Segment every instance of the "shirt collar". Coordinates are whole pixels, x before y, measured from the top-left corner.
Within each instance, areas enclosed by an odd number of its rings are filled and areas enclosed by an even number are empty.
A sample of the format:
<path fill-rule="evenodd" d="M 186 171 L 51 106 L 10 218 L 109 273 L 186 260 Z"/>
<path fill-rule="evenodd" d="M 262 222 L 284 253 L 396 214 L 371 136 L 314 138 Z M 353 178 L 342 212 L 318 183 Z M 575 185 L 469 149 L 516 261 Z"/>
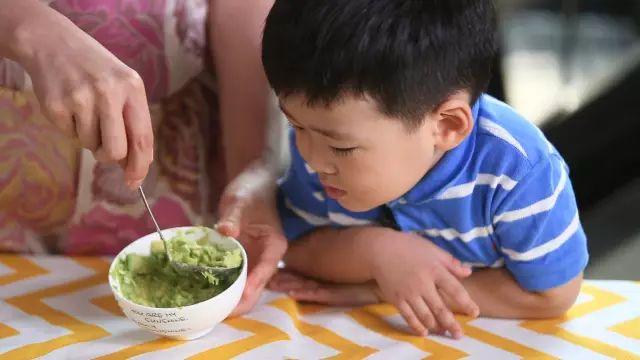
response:
<path fill-rule="evenodd" d="M 390 207 L 396 204 L 418 204 L 427 202 L 432 200 L 453 185 L 469 164 L 475 147 L 477 128 L 477 122 L 480 106 L 481 98 L 472 106 L 473 126 L 472 131 L 463 142 L 453 149 L 445 153 L 435 166 L 427 172 L 425 176 L 410 190 L 401 198 L 389 203 Z"/>

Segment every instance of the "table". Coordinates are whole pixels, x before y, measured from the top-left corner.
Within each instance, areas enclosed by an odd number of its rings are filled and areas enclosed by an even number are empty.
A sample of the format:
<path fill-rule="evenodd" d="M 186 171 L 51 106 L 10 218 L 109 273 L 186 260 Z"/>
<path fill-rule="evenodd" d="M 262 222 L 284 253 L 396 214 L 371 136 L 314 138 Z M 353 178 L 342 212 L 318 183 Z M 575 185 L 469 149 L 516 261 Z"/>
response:
<path fill-rule="evenodd" d="M 329 358 L 352 359 L 367 358 L 390 359 L 409 359 L 430 357 L 441 359 L 469 358 L 488 359 L 537 358 L 588 359 L 640 359 L 640 283 L 625 281 L 586 281 L 576 304 L 564 318 L 540 321 L 525 321 L 461 318 L 466 336 L 461 340 L 438 337 L 415 337 L 402 331 L 403 321 L 395 309 L 388 305 L 341 309 L 299 304 L 280 294 L 267 292 L 256 309 L 246 316 L 225 321 L 203 338 L 188 342 L 176 341 L 160 338 L 141 330 L 121 314 L 107 284 L 108 258 L 32 257 L 13 255 L 0 255 L 0 359 L 87 359 L 91 358 L 110 359 L 136 358 L 145 359 L 222 359 L 227 358 L 250 359 L 306 359 Z"/>

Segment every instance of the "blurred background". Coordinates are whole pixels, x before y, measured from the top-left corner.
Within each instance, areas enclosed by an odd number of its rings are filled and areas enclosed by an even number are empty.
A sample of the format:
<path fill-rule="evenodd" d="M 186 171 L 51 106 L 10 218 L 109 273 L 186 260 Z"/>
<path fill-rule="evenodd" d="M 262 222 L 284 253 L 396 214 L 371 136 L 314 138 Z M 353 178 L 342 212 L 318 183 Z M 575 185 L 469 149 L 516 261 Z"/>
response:
<path fill-rule="evenodd" d="M 497 0 L 501 18 L 502 46 L 495 73 L 489 92 L 510 104 L 539 126 L 564 157 L 571 169 L 571 176 L 582 215 L 582 221 L 589 240 L 591 259 L 585 277 L 609 279 L 639 279 L 640 273 L 640 0 Z"/>

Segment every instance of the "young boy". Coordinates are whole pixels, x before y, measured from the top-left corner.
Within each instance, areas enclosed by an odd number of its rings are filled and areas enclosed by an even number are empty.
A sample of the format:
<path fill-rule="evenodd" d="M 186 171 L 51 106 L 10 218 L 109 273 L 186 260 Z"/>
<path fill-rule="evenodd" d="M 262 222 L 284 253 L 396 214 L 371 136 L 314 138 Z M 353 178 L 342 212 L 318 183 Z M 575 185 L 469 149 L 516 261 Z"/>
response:
<path fill-rule="evenodd" d="M 269 285 L 303 300 L 340 304 L 386 301 L 393 303 L 417 334 L 448 331 L 457 338 L 463 333 L 451 312 L 507 318 L 541 318 L 561 315 L 576 301 L 588 255 L 566 164 L 542 133 L 508 106 L 482 93 L 488 82 L 496 45 L 496 13 L 490 0 L 277 0 L 266 22 L 263 43 L 263 64 L 268 78 L 293 129 L 291 133 L 291 168 L 279 184 L 278 205 L 284 231 L 290 242 L 284 261 L 293 273 L 280 273 Z"/>

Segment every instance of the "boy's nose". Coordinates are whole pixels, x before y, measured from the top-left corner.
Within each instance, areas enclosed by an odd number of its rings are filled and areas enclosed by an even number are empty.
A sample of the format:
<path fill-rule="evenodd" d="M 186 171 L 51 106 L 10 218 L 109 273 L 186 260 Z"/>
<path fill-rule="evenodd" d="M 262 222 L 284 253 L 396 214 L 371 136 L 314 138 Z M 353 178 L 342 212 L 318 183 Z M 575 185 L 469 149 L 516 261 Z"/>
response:
<path fill-rule="evenodd" d="M 307 165 L 307 171 L 311 170 L 316 173 L 331 175 L 337 173 L 337 169 L 328 160 L 329 157 L 321 150 L 307 139 L 299 138 L 296 144 L 301 155 Z"/>
<path fill-rule="evenodd" d="M 319 174 L 332 175 L 336 174 L 336 169 L 327 162 L 319 161 L 315 160 L 307 161 L 308 166 L 307 170 L 311 169 L 313 172 L 317 172 Z"/>
<path fill-rule="evenodd" d="M 304 157 L 307 164 L 313 171 L 322 174 L 331 175 L 336 173 L 335 167 L 329 162 L 324 154 L 315 152 L 310 150 Z"/>

